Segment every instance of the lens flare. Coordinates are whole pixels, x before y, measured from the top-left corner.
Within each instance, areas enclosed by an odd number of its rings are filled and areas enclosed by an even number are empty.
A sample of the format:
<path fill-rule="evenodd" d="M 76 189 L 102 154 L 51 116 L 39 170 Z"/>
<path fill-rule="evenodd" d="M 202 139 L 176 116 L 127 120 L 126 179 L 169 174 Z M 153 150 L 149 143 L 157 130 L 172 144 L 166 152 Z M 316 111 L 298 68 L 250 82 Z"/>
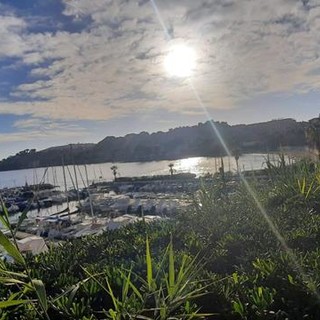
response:
<path fill-rule="evenodd" d="M 184 50 L 179 49 L 175 54 L 175 49 L 167 57 L 165 63 L 167 71 L 168 71 L 170 75 L 188 78 L 189 86 L 192 91 L 193 91 L 195 99 L 204 112 L 210 122 L 212 129 L 226 153 L 227 155 L 231 157 L 231 152 L 220 133 L 213 120 L 212 120 L 207 108 L 204 103 L 189 77 L 191 74 L 195 65 L 195 56 L 190 55 L 190 51 L 184 57 L 183 52 Z M 298 271 L 303 279 L 319 302 L 320 302 L 320 295 L 317 288 L 314 284 L 315 282 L 305 271 L 299 263 L 295 253 L 287 244 L 284 238 L 280 233 L 276 226 L 273 222 L 252 188 L 249 184 L 244 175 L 240 173 L 240 179 L 243 184 L 253 199 L 259 212 L 268 225 L 270 229 L 288 255 L 291 261 L 291 263 Z M 150 0 L 151 4 L 168 40 L 172 40 L 172 39 L 157 7 L 155 0 Z M 187 57 L 188 56 L 193 58 L 189 62 Z M 189 67 L 183 67 L 187 65 Z"/>

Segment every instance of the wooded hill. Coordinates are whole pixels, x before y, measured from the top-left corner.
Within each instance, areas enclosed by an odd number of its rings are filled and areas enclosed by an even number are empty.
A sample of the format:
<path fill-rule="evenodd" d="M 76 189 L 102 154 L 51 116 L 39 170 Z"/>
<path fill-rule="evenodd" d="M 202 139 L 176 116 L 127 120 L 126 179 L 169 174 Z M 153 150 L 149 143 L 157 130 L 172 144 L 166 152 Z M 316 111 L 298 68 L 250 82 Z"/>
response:
<path fill-rule="evenodd" d="M 39 167 L 56 166 L 62 165 L 62 156 L 65 164 L 77 164 L 111 162 L 131 162 L 140 161 L 171 160 L 195 156 L 221 156 L 225 154 L 223 149 L 212 127 L 212 123 L 208 121 L 191 127 L 179 127 L 165 132 L 130 134 L 123 137 L 108 136 L 97 144 L 74 144 L 50 148 L 43 150 L 27 149 L 0 161 L 0 171 Z M 216 126 L 231 151 L 235 151 L 243 153 L 254 152 L 264 152 L 277 151 L 281 147 L 297 147 L 306 145 L 306 138 L 305 133 L 308 122 L 298 122 L 292 119 L 282 119 L 267 122 L 247 125 L 237 125 L 231 126 L 225 122 L 215 122 Z"/>

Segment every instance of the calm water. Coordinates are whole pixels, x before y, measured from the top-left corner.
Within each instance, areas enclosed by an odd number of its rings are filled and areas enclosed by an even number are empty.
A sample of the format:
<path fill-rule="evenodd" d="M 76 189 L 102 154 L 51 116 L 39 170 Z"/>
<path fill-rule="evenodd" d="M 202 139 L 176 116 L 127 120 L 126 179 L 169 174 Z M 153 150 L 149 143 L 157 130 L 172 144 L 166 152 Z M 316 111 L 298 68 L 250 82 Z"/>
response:
<path fill-rule="evenodd" d="M 101 180 L 112 180 L 113 176 L 110 167 L 115 164 L 118 168 L 119 176 L 126 176 L 130 177 L 135 176 L 169 174 L 168 164 L 173 162 L 175 172 L 189 172 L 194 173 L 198 176 L 208 173 L 215 173 L 221 164 L 220 158 L 193 157 L 172 161 L 162 161 L 123 163 L 106 163 L 87 165 L 88 179 L 90 183 Z M 55 185 L 63 187 L 64 185 L 63 171 L 62 167 L 49 167 L 44 178 L 45 168 L 41 168 L 0 172 L 0 188 L 8 187 L 23 186 L 26 182 L 29 184 L 34 184 L 38 183 L 44 179 L 44 181 Z M 265 167 L 266 154 L 245 154 L 240 157 L 239 162 L 239 168 L 242 170 L 260 169 Z M 66 167 L 66 182 L 68 188 L 73 188 L 76 180 L 73 166 Z M 76 173 L 79 187 L 86 186 L 86 178 L 84 166 L 76 166 Z M 225 170 L 236 171 L 236 165 L 234 158 L 223 157 Z M 271 155 L 271 159 L 277 162 L 277 155 Z"/>

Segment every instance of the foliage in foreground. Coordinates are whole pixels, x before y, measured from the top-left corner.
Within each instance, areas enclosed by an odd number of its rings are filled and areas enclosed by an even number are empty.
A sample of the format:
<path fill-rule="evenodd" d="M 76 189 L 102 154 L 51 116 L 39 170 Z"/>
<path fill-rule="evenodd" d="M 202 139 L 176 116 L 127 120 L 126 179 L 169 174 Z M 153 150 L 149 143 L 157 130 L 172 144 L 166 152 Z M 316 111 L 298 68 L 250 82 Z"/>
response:
<path fill-rule="evenodd" d="M 1 243 L 16 261 L 16 265 L 8 265 L 1 263 L 0 268 L 1 282 L 4 286 L 0 288 L 3 301 L 0 306 L 3 310 L 0 319 L 112 319 L 116 320 L 125 319 L 156 319 L 160 320 L 171 319 L 188 319 L 203 318 L 208 315 L 201 314 L 193 301 L 205 294 L 206 286 L 199 278 L 201 267 L 195 258 L 183 253 L 177 255 L 174 251 L 170 233 L 170 225 L 147 226 L 144 222 L 131 227 L 108 233 L 99 237 L 90 237 L 80 240 L 71 241 L 58 248 L 52 248 L 49 253 L 33 257 L 23 257 L 17 248 L 16 243 L 11 244 L 3 233 Z M 158 256 L 154 257 L 151 252 L 149 236 L 146 239 L 146 233 L 151 235 L 158 230 L 158 235 L 164 233 L 165 237 L 158 239 Z M 125 242 L 131 238 L 131 245 Z"/>
<path fill-rule="evenodd" d="M 174 221 L 149 225 L 141 223 L 95 237 L 73 240 L 57 248 L 52 248 L 48 254 L 26 258 L 24 264 L 10 266 L 3 264 L 0 269 L 11 272 L 14 279 L 23 273 L 28 285 L 31 279 L 38 279 L 44 283 L 27 290 L 19 283 L 0 287 L 0 292 L 5 302 L 21 299 L 28 301 L 18 306 L 13 305 L 2 310 L 2 319 L 42 319 L 46 316 L 41 303 L 43 303 L 50 319 L 191 319 L 197 317 L 219 319 L 320 319 L 319 295 L 320 277 L 320 165 L 304 162 L 287 167 L 283 161 L 277 166 L 268 165 L 268 183 L 252 179 L 250 183 L 267 216 L 258 209 L 250 193 L 241 182 L 229 187 L 223 182 L 205 186 L 195 197 L 193 209 Z M 41 300 L 37 291 L 44 293 L 45 287 L 46 299 Z"/>

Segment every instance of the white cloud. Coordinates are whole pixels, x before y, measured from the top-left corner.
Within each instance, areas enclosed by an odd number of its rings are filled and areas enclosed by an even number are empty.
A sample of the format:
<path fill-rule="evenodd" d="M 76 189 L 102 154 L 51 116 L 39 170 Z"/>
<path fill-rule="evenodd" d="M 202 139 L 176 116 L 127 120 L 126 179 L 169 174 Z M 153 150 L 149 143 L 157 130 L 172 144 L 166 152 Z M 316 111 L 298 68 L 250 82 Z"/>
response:
<path fill-rule="evenodd" d="M 37 141 L 35 142 L 44 141 L 55 141 L 61 139 L 61 138 L 66 139 L 83 137 L 85 134 L 85 132 L 76 130 L 77 131 L 68 130 L 56 129 L 54 130 L 31 130 L 19 132 L 9 133 L 0 133 L 0 143 L 14 142 L 29 141 Z"/>
<path fill-rule="evenodd" d="M 66 122 L 57 121 L 53 121 L 48 119 L 34 118 L 29 118 L 27 119 L 21 119 L 14 122 L 13 126 L 21 130 L 28 129 L 36 129 L 40 131 L 43 131 L 50 132 L 50 130 L 61 130 L 65 132 L 77 132 L 84 131 L 84 129 L 79 126 L 79 125 Z"/>
<path fill-rule="evenodd" d="M 79 141 L 81 140 L 80 137 L 84 137 L 89 134 L 85 129 L 76 124 L 72 123 L 58 121 L 54 121 L 46 119 L 36 118 L 30 118 L 26 119 L 17 120 L 12 126 L 17 130 L 11 133 L 0 133 L 0 143 L 28 141 L 45 141 L 49 140 L 54 141 L 64 139 L 76 138 L 79 137 Z"/>
<path fill-rule="evenodd" d="M 0 15 L 0 59 L 7 56 L 14 57 L 21 56 L 26 48 L 24 42 L 22 38 L 21 33 L 26 26 L 26 24 L 23 19 L 10 15 Z"/>
<path fill-rule="evenodd" d="M 29 114 L 35 117 L 55 119 L 72 119 L 101 120 L 137 112 L 143 113 L 155 108 L 164 108 L 186 113 L 194 112 L 197 103 L 185 82 L 170 79 L 164 74 L 163 59 L 169 45 L 155 13 L 149 1 L 97 0 L 66 0 L 64 14 L 78 21 L 90 16 L 92 23 L 79 33 L 66 32 L 27 34 L 23 31 L 25 23 L 21 18 L 7 17 L 0 23 L 0 33 L 6 36 L 0 40 L 0 56 L 20 56 L 22 62 L 32 67 L 31 74 L 35 80 L 19 85 L 12 94 L 17 98 L 28 98 L 35 102 L 0 103 L 0 113 Z M 156 1 L 162 18 L 175 42 L 185 41 L 196 49 L 199 57 L 198 66 L 193 82 L 209 108 L 231 108 L 259 94 L 305 92 L 320 89 L 319 75 L 311 73 L 320 66 L 320 7 L 317 1 L 310 1 L 308 6 L 303 6 L 302 2 L 289 0 L 224 1 L 220 0 L 204 1 L 185 0 L 177 1 Z M 40 66 L 45 61 L 50 61 L 48 66 Z"/>

